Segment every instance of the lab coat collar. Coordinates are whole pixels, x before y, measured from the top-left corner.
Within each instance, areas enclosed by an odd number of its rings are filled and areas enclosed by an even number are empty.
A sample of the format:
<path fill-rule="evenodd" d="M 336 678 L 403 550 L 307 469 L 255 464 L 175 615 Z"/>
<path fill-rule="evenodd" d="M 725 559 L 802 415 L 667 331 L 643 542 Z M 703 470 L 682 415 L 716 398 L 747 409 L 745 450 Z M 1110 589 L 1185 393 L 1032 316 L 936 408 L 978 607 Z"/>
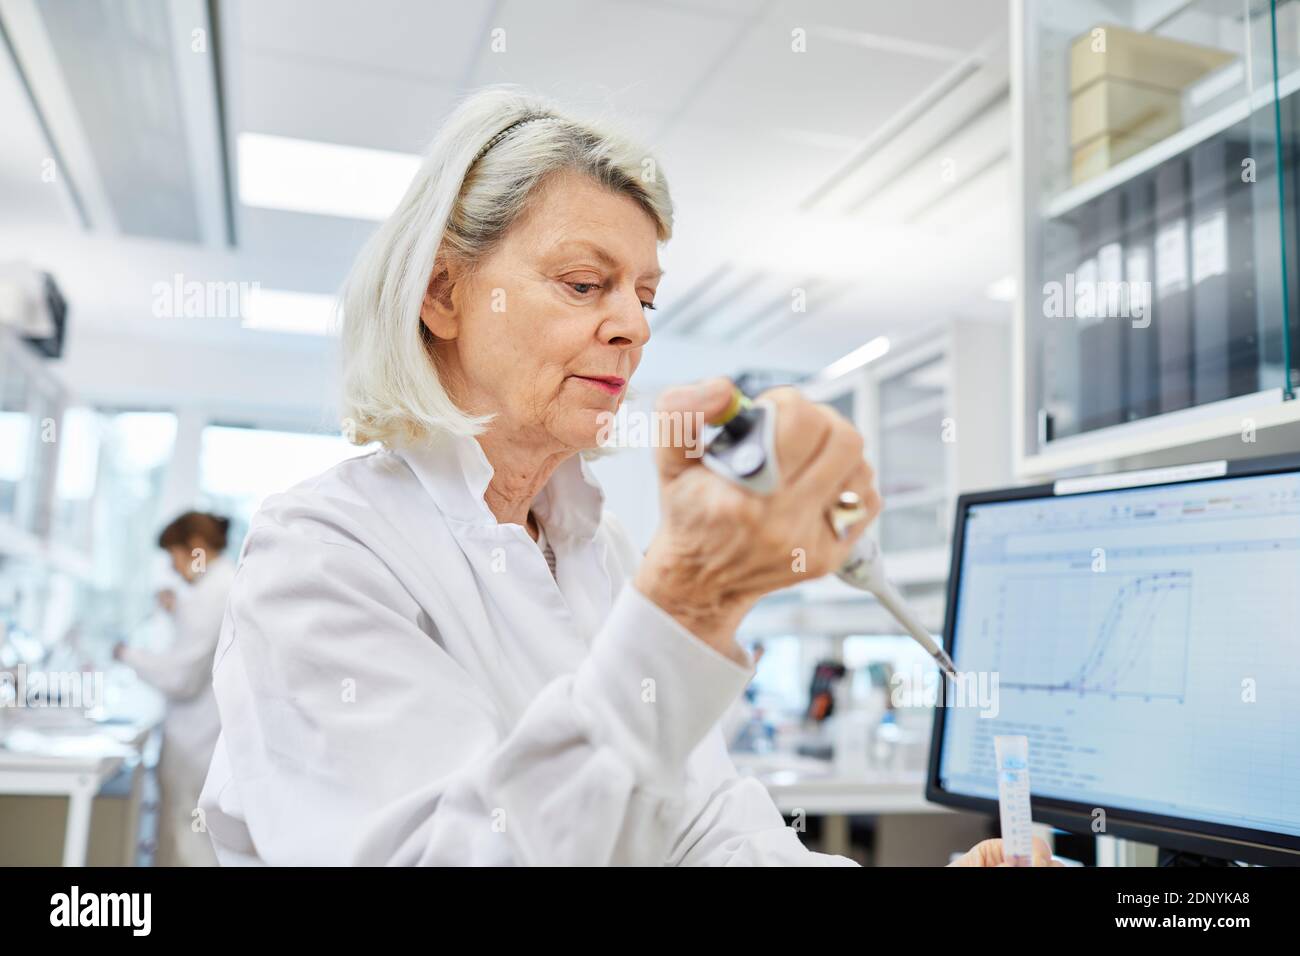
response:
<path fill-rule="evenodd" d="M 499 523 L 483 498 L 495 471 L 479 443 L 474 437 L 442 434 L 403 444 L 393 450 L 405 460 L 445 516 L 453 520 L 477 526 L 495 526 Z M 546 526 L 548 537 L 555 539 L 568 537 L 590 541 L 599 526 L 604 504 L 604 493 L 585 460 L 577 453 L 559 465 L 536 499 L 533 510 Z"/>

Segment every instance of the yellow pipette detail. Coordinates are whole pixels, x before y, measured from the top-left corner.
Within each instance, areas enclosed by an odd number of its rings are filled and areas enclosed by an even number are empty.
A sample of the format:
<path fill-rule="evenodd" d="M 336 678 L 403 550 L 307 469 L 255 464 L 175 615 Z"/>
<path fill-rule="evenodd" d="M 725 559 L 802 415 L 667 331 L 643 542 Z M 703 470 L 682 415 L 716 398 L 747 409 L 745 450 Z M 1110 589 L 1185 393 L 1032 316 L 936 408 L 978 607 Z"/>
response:
<path fill-rule="evenodd" d="M 752 402 L 740 389 L 733 386 L 732 396 L 726 409 L 718 415 L 708 420 L 707 424 L 714 426 L 724 426 L 730 422 L 743 411 L 753 406 Z"/>

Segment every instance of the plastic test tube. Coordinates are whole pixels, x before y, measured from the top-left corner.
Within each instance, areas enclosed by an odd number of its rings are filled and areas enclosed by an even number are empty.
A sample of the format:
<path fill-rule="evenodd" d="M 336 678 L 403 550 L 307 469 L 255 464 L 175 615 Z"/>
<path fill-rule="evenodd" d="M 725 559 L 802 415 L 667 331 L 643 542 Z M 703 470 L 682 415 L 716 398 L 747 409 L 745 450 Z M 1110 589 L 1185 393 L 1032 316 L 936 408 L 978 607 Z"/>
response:
<path fill-rule="evenodd" d="M 995 736 L 994 741 L 997 767 L 999 808 L 1004 861 L 1013 866 L 1032 866 L 1032 823 L 1028 769 L 1028 738 L 1024 736 Z"/>

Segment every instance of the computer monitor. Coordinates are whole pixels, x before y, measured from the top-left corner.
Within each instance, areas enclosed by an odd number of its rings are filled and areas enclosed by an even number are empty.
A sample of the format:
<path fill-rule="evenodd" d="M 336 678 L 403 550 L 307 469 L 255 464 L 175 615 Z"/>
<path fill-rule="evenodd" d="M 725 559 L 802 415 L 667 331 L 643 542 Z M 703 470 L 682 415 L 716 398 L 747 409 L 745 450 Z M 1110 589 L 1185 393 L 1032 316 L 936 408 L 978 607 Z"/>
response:
<path fill-rule="evenodd" d="M 997 813 L 994 735 L 1028 736 L 1034 821 L 1085 834 L 1101 832 L 1187 853 L 1251 862 L 1300 864 L 1300 455 L 1060 480 L 1052 484 L 965 495 L 957 503 L 944 641 L 959 670 L 986 677 L 997 707 L 978 708 L 950 692 L 936 709 L 926 797 L 940 804 Z"/>

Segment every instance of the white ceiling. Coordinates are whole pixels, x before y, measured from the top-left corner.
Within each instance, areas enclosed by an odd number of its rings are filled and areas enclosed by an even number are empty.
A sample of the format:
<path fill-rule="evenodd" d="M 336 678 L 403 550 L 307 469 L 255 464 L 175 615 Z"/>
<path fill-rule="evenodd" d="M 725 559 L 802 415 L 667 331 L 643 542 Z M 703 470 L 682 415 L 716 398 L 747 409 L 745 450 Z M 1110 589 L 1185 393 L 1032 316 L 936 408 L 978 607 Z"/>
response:
<path fill-rule="evenodd" d="M 902 335 L 956 315 L 999 316 L 1006 310 L 983 295 L 988 284 L 1011 272 L 1006 110 L 975 109 L 1005 78 L 1006 0 L 501 0 L 497 2 L 401 0 L 219 0 L 227 141 L 244 131 L 418 153 L 456 99 L 483 83 L 518 82 L 581 109 L 613 115 L 652 146 L 668 179 L 678 208 L 677 234 L 661 255 L 668 271 L 656 316 L 663 328 L 648 351 L 643 374 L 666 381 L 681 373 L 683 354 L 701 367 L 733 372 L 742 363 L 807 370 L 819 367 L 880 333 Z M 34 182 L 32 165 L 51 152 L 9 59 L 0 48 L 0 99 L 8 143 L 0 158 L 0 258 L 26 258 L 53 271 L 69 296 L 75 327 L 87 336 L 152 335 L 296 354 L 325 354 L 328 344 L 239 329 L 236 323 L 159 328 L 149 314 L 150 288 L 174 275 L 258 282 L 268 288 L 332 293 L 373 223 L 235 206 L 236 247 L 122 236 L 119 223 L 81 225 L 69 196 Z M 25 69 L 37 70 L 46 122 L 53 130 L 102 130 L 105 117 L 76 119 L 76 90 L 86 77 L 64 77 L 62 102 L 32 36 L 31 0 L 0 0 L 0 13 Z M 195 202 L 211 209 L 224 188 L 218 166 L 203 167 L 201 146 L 154 159 L 181 165 L 171 182 L 197 179 Z M 120 188 L 123 177 L 101 169 L 73 181 L 88 209 Z M 178 52 L 173 64 L 185 115 L 211 108 L 188 77 L 194 61 Z M 193 0 L 135 0 L 144 4 L 168 2 L 174 36 L 185 37 L 206 6 Z M 795 287 L 808 290 L 808 313 L 792 314 L 787 306 Z M 806 31 L 807 53 L 790 51 L 795 29 Z M 90 149 L 59 145 L 72 161 L 95 151 Z M 104 14 L 112 0 L 75 0 Z M 506 50 L 490 47 L 502 29 Z"/>

